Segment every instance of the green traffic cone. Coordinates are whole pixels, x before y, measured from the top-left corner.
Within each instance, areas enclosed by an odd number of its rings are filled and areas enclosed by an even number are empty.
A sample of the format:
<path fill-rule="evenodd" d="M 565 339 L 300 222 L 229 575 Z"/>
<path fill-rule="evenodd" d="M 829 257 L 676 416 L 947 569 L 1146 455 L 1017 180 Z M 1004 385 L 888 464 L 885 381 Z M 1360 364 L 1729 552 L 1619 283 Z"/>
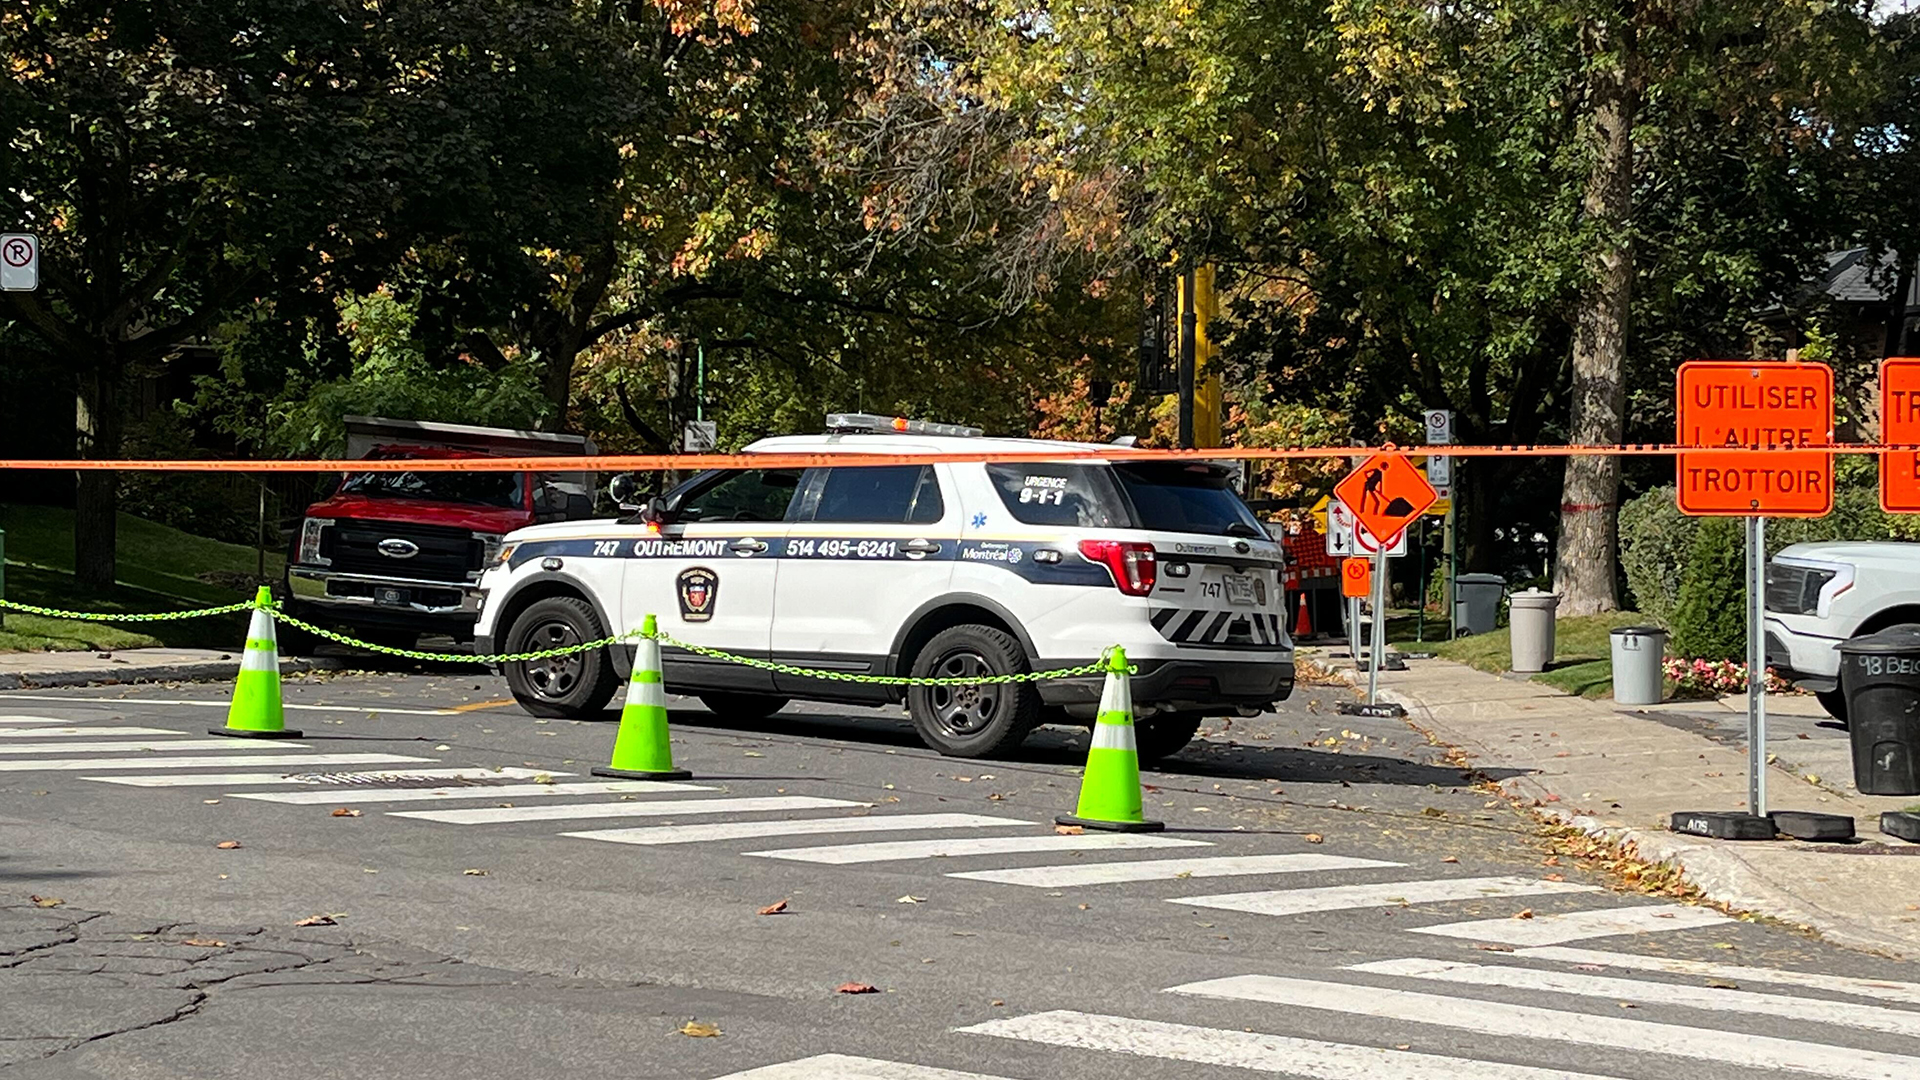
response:
<path fill-rule="evenodd" d="M 273 602 L 270 589 L 262 585 L 257 592 L 244 651 L 225 727 L 208 729 L 211 734 L 247 738 L 270 739 L 299 738 L 302 732 L 285 727 L 275 623 L 270 612 Z"/>
<path fill-rule="evenodd" d="M 1165 823 L 1145 819 L 1132 707 L 1128 666 L 1123 649 L 1116 646 L 1107 655 L 1106 675 L 1076 813 L 1056 817 L 1057 824 L 1112 831 L 1143 832 L 1163 830 Z"/>
<path fill-rule="evenodd" d="M 610 766 L 591 768 L 591 775 L 646 780 L 676 780 L 692 778 L 691 772 L 675 768 L 672 760 L 659 645 L 656 615 L 645 616 Z"/>

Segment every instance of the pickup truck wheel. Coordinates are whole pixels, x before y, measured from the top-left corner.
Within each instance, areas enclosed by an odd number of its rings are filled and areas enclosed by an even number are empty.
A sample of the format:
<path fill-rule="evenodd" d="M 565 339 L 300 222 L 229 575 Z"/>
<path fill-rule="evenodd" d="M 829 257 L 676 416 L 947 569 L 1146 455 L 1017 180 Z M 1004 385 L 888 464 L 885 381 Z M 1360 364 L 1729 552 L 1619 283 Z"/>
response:
<path fill-rule="evenodd" d="M 790 699 L 782 697 L 744 693 L 715 691 L 697 694 L 698 699 L 719 718 L 729 720 L 757 721 L 773 715 L 786 706 Z"/>
<path fill-rule="evenodd" d="M 911 687 L 908 694 L 909 715 L 924 743 L 944 755 L 969 758 L 999 756 L 1016 748 L 1040 720 L 1040 697 L 1031 683 L 985 683 L 973 685 Z M 991 677 L 1025 673 L 1031 670 L 1023 650 L 1011 634 L 983 625 L 960 625 L 940 632 L 917 654 L 910 673 L 915 677 Z"/>
<path fill-rule="evenodd" d="M 1848 720 L 1848 715 L 1845 697 L 1840 688 L 1829 691 L 1816 691 L 1814 695 L 1817 701 L 1830 717 L 1844 725 Z"/>
<path fill-rule="evenodd" d="M 538 717 L 580 719 L 596 718 L 603 711 L 619 686 L 607 649 L 603 648 L 556 657 L 503 664 L 503 669 L 513 695 L 527 712 Z M 534 602 L 515 619 L 506 637 L 507 653 L 537 652 L 601 639 L 608 636 L 590 604 L 575 597 L 551 597 Z"/>
<path fill-rule="evenodd" d="M 1149 764 L 1177 753 L 1193 739 L 1203 719 L 1200 713 L 1162 713 L 1135 721 L 1136 746 L 1141 764 Z"/>

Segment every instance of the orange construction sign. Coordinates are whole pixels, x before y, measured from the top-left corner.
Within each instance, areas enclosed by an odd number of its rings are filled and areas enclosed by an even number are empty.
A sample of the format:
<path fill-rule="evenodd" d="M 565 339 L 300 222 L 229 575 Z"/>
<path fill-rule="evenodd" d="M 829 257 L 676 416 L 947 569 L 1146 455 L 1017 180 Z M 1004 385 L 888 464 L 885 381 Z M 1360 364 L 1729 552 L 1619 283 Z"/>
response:
<path fill-rule="evenodd" d="M 1342 560 L 1342 595 L 1346 598 L 1367 598 L 1372 592 L 1372 565 L 1369 559 L 1357 557 L 1350 557 Z"/>
<path fill-rule="evenodd" d="M 1881 366 L 1880 412 L 1882 420 L 1881 442 L 1889 444 L 1920 444 L 1920 358 L 1898 357 L 1885 359 Z M 1890 513 L 1920 513 L 1920 453 L 1909 451 L 1892 451 L 1881 454 L 1881 506 Z"/>
<path fill-rule="evenodd" d="M 1696 361 L 1681 365 L 1677 378 L 1677 445 L 1702 448 L 1677 455 L 1677 502 L 1683 513 L 1700 516 L 1820 517 L 1830 512 L 1833 498 L 1832 454 L 1803 447 L 1828 447 L 1832 442 L 1832 371 L 1824 364 L 1759 361 Z"/>
<path fill-rule="evenodd" d="M 1437 499 L 1438 493 L 1406 455 L 1384 451 L 1369 458 L 1335 487 L 1334 493 L 1368 532 L 1388 546 L 1392 545 L 1407 526 L 1418 519 Z"/>

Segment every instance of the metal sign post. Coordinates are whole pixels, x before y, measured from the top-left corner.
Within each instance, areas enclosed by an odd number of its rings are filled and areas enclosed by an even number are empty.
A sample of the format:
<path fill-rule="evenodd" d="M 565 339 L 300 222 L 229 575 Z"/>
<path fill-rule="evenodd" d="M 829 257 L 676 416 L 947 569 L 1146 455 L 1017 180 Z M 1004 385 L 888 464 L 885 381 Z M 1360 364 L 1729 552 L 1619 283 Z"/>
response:
<path fill-rule="evenodd" d="M 1384 661 L 1385 649 L 1386 620 L 1385 616 L 1387 588 L 1387 567 L 1385 551 L 1389 544 L 1382 543 L 1377 547 L 1374 555 L 1372 604 L 1373 608 L 1373 628 L 1368 664 L 1368 708 L 1375 708 L 1378 703 L 1378 675 Z"/>
<path fill-rule="evenodd" d="M 1766 815 L 1765 770 L 1767 765 L 1765 704 L 1766 670 L 1764 615 L 1766 578 L 1765 517 L 1753 516 L 1746 519 L 1747 672 L 1747 700 L 1749 755 L 1749 813 L 1758 818 Z"/>

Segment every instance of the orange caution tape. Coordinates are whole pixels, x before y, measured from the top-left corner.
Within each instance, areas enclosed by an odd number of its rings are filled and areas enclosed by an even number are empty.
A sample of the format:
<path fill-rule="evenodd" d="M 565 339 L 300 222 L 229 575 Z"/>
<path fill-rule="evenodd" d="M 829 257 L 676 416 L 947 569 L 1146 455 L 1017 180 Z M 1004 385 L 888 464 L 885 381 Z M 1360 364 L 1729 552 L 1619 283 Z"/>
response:
<path fill-rule="evenodd" d="M 1258 461 L 1363 458 L 1381 452 L 1466 458 L 1602 456 L 1659 456 L 1704 449 L 1760 452 L 1791 449 L 1846 454 L 1920 452 L 1920 444 L 1839 444 L 1821 447 L 1731 446 L 1702 447 L 1667 444 L 1580 445 L 1475 445 L 1399 446 L 1388 444 L 1378 447 L 1225 447 L 1191 450 L 1068 447 L 1015 451 L 892 454 L 859 452 L 815 453 L 777 452 L 742 454 L 623 455 L 544 457 L 417 458 L 372 460 L 86 459 L 0 459 L 0 470 L 230 472 L 598 472 L 897 465 L 947 462 L 1126 461 Z"/>

